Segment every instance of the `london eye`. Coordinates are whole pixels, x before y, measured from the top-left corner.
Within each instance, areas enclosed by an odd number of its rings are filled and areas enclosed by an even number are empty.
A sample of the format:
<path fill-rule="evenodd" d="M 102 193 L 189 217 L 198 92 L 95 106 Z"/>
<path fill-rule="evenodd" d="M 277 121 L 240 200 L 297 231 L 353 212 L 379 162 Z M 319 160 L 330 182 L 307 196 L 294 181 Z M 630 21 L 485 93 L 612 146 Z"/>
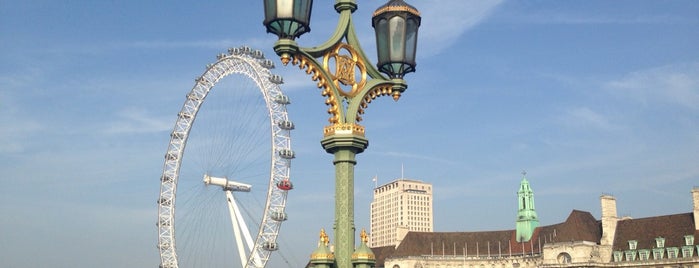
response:
<path fill-rule="evenodd" d="M 265 267 L 272 253 L 280 248 L 277 240 L 281 225 L 287 218 L 285 210 L 288 191 L 293 189 L 290 177 L 290 163 L 294 156 L 290 141 L 290 132 L 294 127 L 287 114 L 286 107 L 291 101 L 280 89 L 282 78 L 269 72 L 274 66 L 272 61 L 264 58 L 263 52 L 247 47 L 229 49 L 228 53 L 218 55 L 216 62 L 206 66 L 206 71 L 196 79 L 193 87 L 186 97 L 171 133 L 160 181 L 157 227 L 161 268 L 196 267 Z"/>

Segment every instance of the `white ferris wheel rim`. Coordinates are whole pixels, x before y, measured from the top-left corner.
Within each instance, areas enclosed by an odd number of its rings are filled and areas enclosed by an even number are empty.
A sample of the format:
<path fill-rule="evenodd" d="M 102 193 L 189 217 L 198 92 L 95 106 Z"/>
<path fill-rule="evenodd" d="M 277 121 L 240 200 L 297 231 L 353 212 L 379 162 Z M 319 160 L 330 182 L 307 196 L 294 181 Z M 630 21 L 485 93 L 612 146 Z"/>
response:
<path fill-rule="evenodd" d="M 286 110 L 288 99 L 280 89 L 281 77 L 271 74 L 269 70 L 275 67 L 271 61 L 265 59 L 261 52 L 247 47 L 229 49 L 228 54 L 219 54 L 216 62 L 207 66 L 207 70 L 197 79 L 195 85 L 188 94 L 176 121 L 165 157 L 158 202 L 158 219 L 156 224 L 158 229 L 158 245 L 161 261 L 160 268 L 179 268 L 175 232 L 175 206 L 177 186 L 182 159 L 188 136 L 200 107 L 209 92 L 219 80 L 231 74 L 242 74 L 253 80 L 262 94 L 269 113 L 272 145 L 270 174 L 264 211 L 253 249 L 249 253 L 245 267 L 264 267 L 269 259 L 271 251 L 264 248 L 265 243 L 276 241 L 282 221 L 273 219 L 271 211 L 285 211 L 287 191 L 278 188 L 277 183 L 290 177 L 290 159 L 294 157 L 290 147 L 290 122 Z"/>

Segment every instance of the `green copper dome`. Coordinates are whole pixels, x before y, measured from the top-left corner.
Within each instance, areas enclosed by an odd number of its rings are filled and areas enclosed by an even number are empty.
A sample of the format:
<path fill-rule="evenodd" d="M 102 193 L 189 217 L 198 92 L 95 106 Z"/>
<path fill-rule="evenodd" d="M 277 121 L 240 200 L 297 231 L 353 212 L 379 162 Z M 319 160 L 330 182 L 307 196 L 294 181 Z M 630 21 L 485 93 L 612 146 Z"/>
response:
<path fill-rule="evenodd" d="M 363 228 L 360 234 L 361 241 L 360 246 L 356 249 L 352 255 L 351 259 L 353 264 L 355 264 L 355 267 L 373 267 L 375 263 L 376 256 L 373 252 L 366 244 L 368 241 L 368 236 L 365 230 Z"/>
<path fill-rule="evenodd" d="M 328 246 L 329 240 L 327 235 L 322 228 L 320 234 L 320 240 L 317 249 L 312 252 L 311 256 L 310 261 L 315 264 L 320 264 L 333 263 L 335 258 L 334 253 L 330 250 Z"/>
<path fill-rule="evenodd" d="M 370 260 L 374 261 L 375 259 L 375 255 L 371 249 L 364 243 L 361 243 L 359 247 L 356 249 L 352 255 L 352 260 Z"/>

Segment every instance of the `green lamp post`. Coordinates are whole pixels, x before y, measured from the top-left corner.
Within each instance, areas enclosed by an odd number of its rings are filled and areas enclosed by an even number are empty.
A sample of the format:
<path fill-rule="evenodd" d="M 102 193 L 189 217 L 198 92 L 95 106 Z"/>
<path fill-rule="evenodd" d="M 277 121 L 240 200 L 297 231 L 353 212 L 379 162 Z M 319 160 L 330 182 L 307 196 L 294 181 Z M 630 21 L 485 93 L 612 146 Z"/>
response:
<path fill-rule="evenodd" d="M 310 18 L 313 0 L 264 0 L 265 15 L 264 24 L 268 32 L 276 34 L 279 38 L 274 47 L 275 52 L 280 56 L 283 64 L 291 63 L 306 71 L 315 82 L 325 100 L 330 116 L 328 125 L 324 127 L 321 144 L 326 151 L 334 155 L 335 177 L 335 217 L 334 228 L 335 250 L 335 267 L 342 268 L 353 267 L 352 257 L 355 246 L 354 203 L 354 167 L 356 163 L 355 155 L 362 152 L 368 147 L 364 126 L 358 125 L 366 108 L 373 100 L 381 96 L 391 96 L 396 102 L 407 88 L 407 83 L 402 79 L 405 74 L 415 71 L 415 58 L 418 30 L 421 19 L 418 10 L 401 0 L 390 0 L 374 12 L 372 22 L 376 34 L 378 61 L 376 68 L 370 64 L 358 41 L 353 22 L 352 14 L 357 8 L 356 0 L 336 0 L 334 7 L 339 14 L 339 22 L 333 35 L 323 44 L 313 47 L 300 47 L 294 40 L 310 30 Z"/>

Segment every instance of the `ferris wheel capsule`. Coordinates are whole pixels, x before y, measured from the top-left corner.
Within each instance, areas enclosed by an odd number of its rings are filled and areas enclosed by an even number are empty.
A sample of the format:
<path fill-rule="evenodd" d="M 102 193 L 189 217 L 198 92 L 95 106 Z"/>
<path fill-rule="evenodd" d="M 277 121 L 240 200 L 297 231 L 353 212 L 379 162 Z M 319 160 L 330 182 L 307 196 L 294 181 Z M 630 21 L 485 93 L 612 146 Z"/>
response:
<path fill-rule="evenodd" d="M 270 81 L 271 82 L 275 84 L 283 84 L 283 80 L 282 76 L 278 75 L 271 75 L 269 79 Z"/>
<path fill-rule="evenodd" d="M 269 241 L 265 242 L 262 245 L 263 248 L 268 251 L 275 251 L 279 249 L 278 244 L 276 242 L 272 242 Z"/>
<path fill-rule="evenodd" d="M 287 191 L 293 189 L 293 185 L 289 179 L 285 179 L 280 181 L 277 183 L 277 186 L 279 189 Z"/>
<path fill-rule="evenodd" d="M 282 211 L 272 211 L 271 214 L 272 219 L 273 219 L 276 221 L 284 221 L 288 219 L 288 217 L 286 213 Z"/>
<path fill-rule="evenodd" d="M 268 59 L 265 59 L 260 62 L 261 66 L 262 66 L 268 69 L 274 69 L 275 67 L 275 65 L 273 61 Z"/>

